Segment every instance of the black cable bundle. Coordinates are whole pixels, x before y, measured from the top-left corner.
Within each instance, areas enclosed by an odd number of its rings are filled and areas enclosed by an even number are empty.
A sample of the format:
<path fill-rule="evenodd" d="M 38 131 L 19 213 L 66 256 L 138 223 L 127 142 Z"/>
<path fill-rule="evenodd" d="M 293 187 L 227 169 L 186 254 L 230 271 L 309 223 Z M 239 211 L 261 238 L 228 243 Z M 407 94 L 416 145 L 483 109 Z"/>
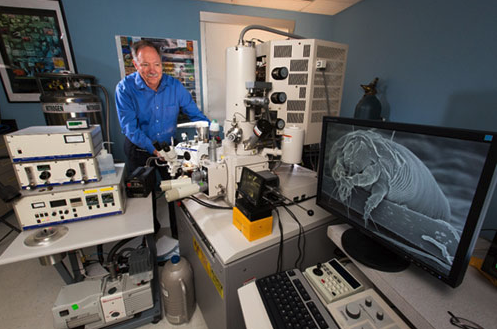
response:
<path fill-rule="evenodd" d="M 279 212 L 276 206 L 273 210 L 275 210 L 276 213 L 278 218 L 278 225 L 280 232 L 280 238 L 278 255 L 277 264 L 276 274 L 282 272 L 282 266 L 283 246 L 283 229 L 282 224 Z"/>
<path fill-rule="evenodd" d="M 302 225 L 291 210 L 286 206 L 295 204 L 297 203 L 285 204 L 286 198 L 281 195 L 274 193 L 277 191 L 273 190 L 267 196 L 262 198 L 270 203 L 274 207 L 273 210 L 275 210 L 278 216 L 278 221 L 280 232 L 280 241 L 278 259 L 278 269 L 277 273 L 280 272 L 279 269 L 282 270 L 282 263 L 283 241 L 283 234 L 282 225 L 277 207 L 282 206 L 299 226 L 298 243 L 297 242 L 298 253 L 298 257 L 295 262 L 294 267 L 301 270 L 305 255 L 305 237 L 304 230 Z M 273 200 L 269 199 L 270 196 Z"/>
<path fill-rule="evenodd" d="M 228 207 L 220 206 L 213 204 L 208 203 L 197 198 L 193 196 L 188 197 L 186 198 L 194 201 L 201 205 L 211 209 L 232 210 L 233 209 L 232 207 Z"/>
<path fill-rule="evenodd" d="M 109 263 L 113 261 L 114 261 L 116 252 L 128 242 L 132 240 L 134 238 L 128 238 L 123 240 L 122 240 L 115 244 L 109 252 L 108 254 L 107 261 Z"/>
<path fill-rule="evenodd" d="M 298 248 L 298 252 L 299 254 L 297 259 L 295 262 L 295 268 L 301 269 L 305 256 L 305 242 L 306 244 L 304 230 L 302 225 L 291 210 L 285 205 L 283 205 L 283 207 L 298 225 L 299 227 L 298 243 L 297 244 Z M 303 237 L 303 241 L 302 246 L 300 245 Z"/>

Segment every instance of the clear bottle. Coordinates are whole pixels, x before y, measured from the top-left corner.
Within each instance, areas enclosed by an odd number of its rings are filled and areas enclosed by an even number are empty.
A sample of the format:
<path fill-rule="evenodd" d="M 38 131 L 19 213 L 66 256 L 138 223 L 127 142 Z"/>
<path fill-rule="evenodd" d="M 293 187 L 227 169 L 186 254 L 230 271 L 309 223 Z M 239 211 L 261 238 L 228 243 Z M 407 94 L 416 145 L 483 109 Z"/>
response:
<path fill-rule="evenodd" d="M 97 157 L 98 164 L 101 176 L 109 175 L 112 174 L 116 175 L 116 170 L 112 154 L 109 154 L 106 148 L 103 147 Z M 103 142 L 103 144 L 107 143 L 111 143 L 109 142 Z"/>

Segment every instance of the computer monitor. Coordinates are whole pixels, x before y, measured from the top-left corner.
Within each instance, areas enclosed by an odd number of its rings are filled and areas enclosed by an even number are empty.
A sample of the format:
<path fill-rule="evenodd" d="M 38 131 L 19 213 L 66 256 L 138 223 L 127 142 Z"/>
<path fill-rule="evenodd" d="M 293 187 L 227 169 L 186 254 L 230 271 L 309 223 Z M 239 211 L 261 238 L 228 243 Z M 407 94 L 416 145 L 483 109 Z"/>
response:
<path fill-rule="evenodd" d="M 345 252 L 362 263 L 382 271 L 398 271 L 413 263 L 453 287 L 458 286 L 462 281 L 483 222 L 496 182 L 496 133 L 377 121 L 370 121 L 326 116 L 323 121 L 318 178 L 317 204 L 346 221 L 354 228 L 346 231 L 341 238 Z"/>

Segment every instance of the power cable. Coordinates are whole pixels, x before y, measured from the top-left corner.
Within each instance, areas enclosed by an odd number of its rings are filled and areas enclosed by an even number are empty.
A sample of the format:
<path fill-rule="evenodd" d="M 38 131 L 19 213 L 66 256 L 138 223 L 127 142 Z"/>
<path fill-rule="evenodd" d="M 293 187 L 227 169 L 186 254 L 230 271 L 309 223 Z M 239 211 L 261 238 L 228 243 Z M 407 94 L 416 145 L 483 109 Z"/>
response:
<path fill-rule="evenodd" d="M 298 241 L 297 246 L 298 244 L 298 253 L 299 253 L 298 257 L 295 262 L 295 268 L 301 269 L 305 256 L 305 249 L 306 241 L 303 227 L 301 223 L 299 221 L 294 214 L 287 206 L 283 205 L 283 207 L 297 224 L 298 224 L 299 228 Z M 303 242 L 301 243 L 302 239 L 303 237 Z"/>
<path fill-rule="evenodd" d="M 191 196 L 186 198 L 194 201 L 201 205 L 211 209 L 231 210 L 233 210 L 233 208 L 232 207 L 228 207 L 220 206 L 214 204 L 208 203 L 197 198 L 198 197 Z"/>

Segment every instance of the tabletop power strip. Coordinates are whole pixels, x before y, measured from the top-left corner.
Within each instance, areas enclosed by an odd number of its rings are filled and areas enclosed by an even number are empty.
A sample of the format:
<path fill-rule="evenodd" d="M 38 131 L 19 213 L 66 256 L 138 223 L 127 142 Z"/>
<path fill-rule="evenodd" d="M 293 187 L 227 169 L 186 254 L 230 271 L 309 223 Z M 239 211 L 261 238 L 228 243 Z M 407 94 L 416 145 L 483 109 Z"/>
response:
<path fill-rule="evenodd" d="M 373 289 L 368 289 L 327 305 L 327 309 L 334 318 L 341 329 L 356 329 L 360 328 L 381 329 L 409 329 L 408 325 L 403 322 L 403 321 L 389 306 Z"/>
<path fill-rule="evenodd" d="M 307 268 L 304 273 L 307 279 L 320 295 L 327 305 L 337 300 L 348 296 L 363 290 L 364 288 L 362 284 L 342 265 L 335 259 L 330 260 L 330 261 Z"/>

